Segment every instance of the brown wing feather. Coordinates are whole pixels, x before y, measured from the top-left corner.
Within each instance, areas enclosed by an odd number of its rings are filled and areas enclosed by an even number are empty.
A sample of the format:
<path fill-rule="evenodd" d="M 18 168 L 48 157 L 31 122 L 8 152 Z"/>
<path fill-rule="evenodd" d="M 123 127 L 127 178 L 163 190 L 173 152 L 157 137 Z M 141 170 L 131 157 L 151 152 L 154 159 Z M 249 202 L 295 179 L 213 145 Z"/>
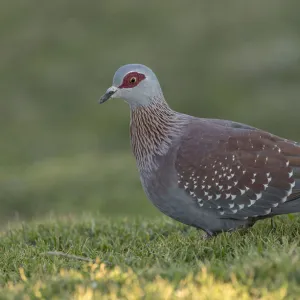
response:
<path fill-rule="evenodd" d="M 184 138 L 178 152 L 175 166 L 178 174 L 178 185 L 188 193 L 201 207 L 209 209 L 216 209 L 222 217 L 242 218 L 262 216 L 270 214 L 273 208 L 288 200 L 298 198 L 299 189 L 293 193 L 293 187 L 299 188 L 300 183 L 299 176 L 295 177 L 295 171 L 300 171 L 300 147 L 295 143 L 272 135 L 265 132 L 253 129 L 223 127 L 218 125 L 211 128 L 203 126 L 202 131 L 199 125 L 192 127 Z"/>

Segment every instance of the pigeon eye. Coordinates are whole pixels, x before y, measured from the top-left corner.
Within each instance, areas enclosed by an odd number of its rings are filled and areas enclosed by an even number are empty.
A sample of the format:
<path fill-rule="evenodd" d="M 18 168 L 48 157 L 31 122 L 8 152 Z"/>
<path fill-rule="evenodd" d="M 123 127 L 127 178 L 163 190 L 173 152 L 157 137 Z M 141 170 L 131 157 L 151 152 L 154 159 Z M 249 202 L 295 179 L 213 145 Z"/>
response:
<path fill-rule="evenodd" d="M 134 83 L 138 80 L 137 79 L 136 77 L 131 77 L 129 81 L 131 82 L 129 83 Z"/>

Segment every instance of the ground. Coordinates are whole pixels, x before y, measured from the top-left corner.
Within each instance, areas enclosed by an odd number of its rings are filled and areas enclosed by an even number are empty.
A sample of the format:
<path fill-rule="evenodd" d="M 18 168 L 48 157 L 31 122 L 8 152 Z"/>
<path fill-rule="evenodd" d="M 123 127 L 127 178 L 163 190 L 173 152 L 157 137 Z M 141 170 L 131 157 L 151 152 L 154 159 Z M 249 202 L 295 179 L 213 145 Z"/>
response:
<path fill-rule="evenodd" d="M 57 219 L 51 216 L 46 220 L 12 225 L 2 231 L 0 245 L 0 283 L 2 287 L 0 294 L 0 299 L 91 299 L 95 298 L 108 299 L 251 299 L 295 299 L 300 292 L 300 270 L 299 239 L 300 218 L 292 216 L 276 218 L 276 227 L 273 231 L 268 220 L 257 223 L 252 229 L 231 233 L 225 233 L 208 240 L 203 239 L 203 233 L 173 221 L 166 217 L 147 219 L 109 218 L 98 215 L 87 215 L 80 218 L 70 216 Z"/>

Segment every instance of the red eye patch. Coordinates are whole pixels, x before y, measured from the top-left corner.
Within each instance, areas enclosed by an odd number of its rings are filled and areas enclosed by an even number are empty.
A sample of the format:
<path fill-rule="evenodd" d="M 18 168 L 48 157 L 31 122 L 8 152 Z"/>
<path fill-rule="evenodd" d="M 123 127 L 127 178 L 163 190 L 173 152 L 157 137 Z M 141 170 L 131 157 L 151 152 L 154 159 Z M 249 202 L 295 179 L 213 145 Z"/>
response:
<path fill-rule="evenodd" d="M 123 82 L 122 83 L 119 87 L 120 89 L 125 88 L 132 88 L 136 86 L 143 80 L 146 78 L 145 75 L 137 72 L 130 72 L 123 78 Z"/>

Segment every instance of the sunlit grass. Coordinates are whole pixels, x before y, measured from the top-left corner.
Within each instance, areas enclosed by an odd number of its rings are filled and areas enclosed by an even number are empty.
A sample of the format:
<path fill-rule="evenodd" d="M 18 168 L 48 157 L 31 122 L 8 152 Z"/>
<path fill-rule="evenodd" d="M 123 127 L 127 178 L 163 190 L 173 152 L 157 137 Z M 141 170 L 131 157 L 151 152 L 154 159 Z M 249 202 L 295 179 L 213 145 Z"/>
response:
<path fill-rule="evenodd" d="M 19 268 L 21 282 L 16 284 L 11 282 L 7 283 L 1 293 L 9 299 L 14 299 L 15 296 L 22 296 L 29 299 L 35 298 L 62 297 L 70 297 L 70 299 L 86 300 L 93 299 L 161 299 L 167 300 L 178 299 L 185 299 L 189 300 L 196 299 L 218 300 L 220 299 L 229 300 L 236 299 L 249 300 L 254 298 L 274 300 L 286 299 L 287 291 L 287 286 L 282 286 L 275 290 L 270 292 L 266 289 L 259 289 L 239 283 L 234 275 L 226 282 L 217 279 L 204 268 L 196 274 L 191 273 L 175 284 L 172 280 L 164 279 L 159 276 L 150 281 L 146 280 L 131 269 L 123 270 L 118 267 L 109 269 L 98 259 L 93 263 L 83 265 L 80 271 L 72 269 L 70 270 L 62 269 L 55 275 L 46 277 L 46 280 L 40 279 L 34 281 L 27 279 L 23 268 Z"/>
<path fill-rule="evenodd" d="M 0 283 L 3 288 L 0 294 L 12 297 L 16 295 L 27 295 L 32 298 L 45 297 L 89 299 L 93 296 L 105 299 L 138 299 L 144 295 L 146 299 L 182 299 L 197 299 L 201 294 L 204 299 L 287 299 L 293 299 L 300 291 L 300 241 L 299 237 L 300 219 L 296 217 L 291 219 L 283 217 L 276 219 L 276 229 L 272 230 L 269 221 L 260 222 L 250 230 L 223 234 L 209 240 L 204 240 L 202 232 L 164 218 L 148 220 L 136 219 L 109 219 L 99 215 L 89 215 L 81 217 L 69 216 L 59 218 L 52 218 L 32 223 L 15 225 L 2 231 L 0 242 Z M 87 263 L 79 258 L 92 261 Z"/>

